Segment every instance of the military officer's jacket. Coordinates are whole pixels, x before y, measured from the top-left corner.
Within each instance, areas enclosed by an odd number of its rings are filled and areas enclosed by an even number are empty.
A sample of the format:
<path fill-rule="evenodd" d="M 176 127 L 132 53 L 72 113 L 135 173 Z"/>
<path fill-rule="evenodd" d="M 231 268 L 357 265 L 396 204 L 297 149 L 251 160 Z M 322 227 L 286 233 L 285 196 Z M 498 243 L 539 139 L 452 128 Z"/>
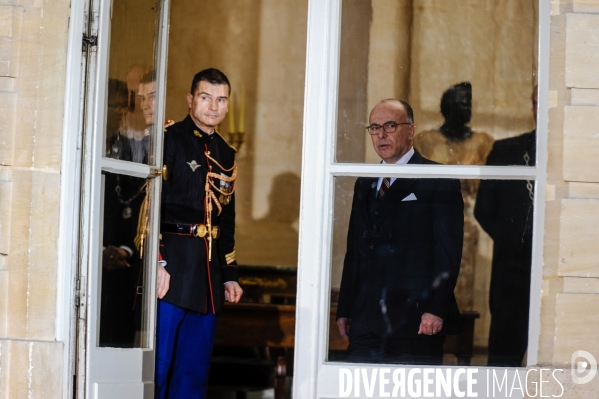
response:
<path fill-rule="evenodd" d="M 212 212 L 212 225 L 219 228 L 219 237 L 212 241 L 211 261 L 208 260 L 209 238 L 178 234 L 166 233 L 164 226 L 176 224 L 194 225 L 207 223 L 207 214 L 206 181 L 209 170 L 220 175 L 231 176 L 235 155 L 235 149 L 229 146 L 218 133 L 208 134 L 196 126 L 191 117 L 187 116 L 183 121 L 177 123 L 167 122 L 164 135 L 164 163 L 168 169 L 168 178 L 163 182 L 162 189 L 161 216 L 161 257 L 167 262 L 166 269 L 170 276 L 170 289 L 163 300 L 183 308 L 204 313 L 216 313 L 222 308 L 224 301 L 224 282 L 239 280 L 235 251 L 234 231 L 235 227 L 235 203 L 234 194 L 227 198 L 212 186 L 211 187 L 222 209 L 219 216 L 219 208 L 214 204 Z M 232 192 L 233 184 L 213 177 L 214 186 L 224 192 Z M 207 152 L 213 160 L 208 159 Z"/>

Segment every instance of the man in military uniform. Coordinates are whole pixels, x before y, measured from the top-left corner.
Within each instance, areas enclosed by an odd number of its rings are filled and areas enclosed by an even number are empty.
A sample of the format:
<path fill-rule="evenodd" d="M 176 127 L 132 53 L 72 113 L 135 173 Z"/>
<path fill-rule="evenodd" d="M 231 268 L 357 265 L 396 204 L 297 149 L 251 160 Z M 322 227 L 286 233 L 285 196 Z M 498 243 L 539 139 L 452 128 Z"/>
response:
<path fill-rule="evenodd" d="M 494 241 L 489 304 L 491 315 L 488 354 L 488 366 L 520 367 L 527 349 L 532 250 L 532 226 L 533 222 L 534 182 L 523 180 L 482 180 L 478 192 L 474 214 L 478 222 Z M 536 130 L 518 136 L 496 141 L 487 160 L 487 165 L 511 165 L 534 166 L 536 158 Z M 535 88 L 531 97 L 533 114 L 536 122 L 537 106 L 537 89 Z"/>
<path fill-rule="evenodd" d="M 207 387 L 210 362 L 216 327 L 216 315 L 222 308 L 225 300 L 237 303 L 243 293 L 239 285 L 234 243 L 235 217 L 234 185 L 236 174 L 235 152 L 215 130 L 228 111 L 230 88 L 229 80 L 220 70 L 210 68 L 195 74 L 188 96 L 189 115 L 180 123 L 167 122 L 164 137 L 164 163 L 168 169 L 168 178 L 163 182 L 161 212 L 161 256 L 166 266 L 158 265 L 157 293 L 158 297 L 156 388 L 156 398 L 204 398 Z"/>

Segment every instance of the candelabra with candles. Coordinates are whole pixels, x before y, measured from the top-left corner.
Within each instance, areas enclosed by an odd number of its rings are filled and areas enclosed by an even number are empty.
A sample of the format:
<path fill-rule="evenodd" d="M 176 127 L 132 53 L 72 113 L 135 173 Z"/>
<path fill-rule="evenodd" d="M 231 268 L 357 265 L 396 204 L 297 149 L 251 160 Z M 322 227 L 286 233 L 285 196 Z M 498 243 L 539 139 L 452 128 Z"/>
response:
<path fill-rule="evenodd" d="M 233 93 L 229 101 L 229 110 L 228 115 L 229 127 L 228 138 L 229 144 L 239 150 L 245 141 L 245 128 L 244 124 L 245 114 L 245 85 L 242 85 L 241 101 L 238 131 L 235 130 L 234 103 L 233 98 Z"/>

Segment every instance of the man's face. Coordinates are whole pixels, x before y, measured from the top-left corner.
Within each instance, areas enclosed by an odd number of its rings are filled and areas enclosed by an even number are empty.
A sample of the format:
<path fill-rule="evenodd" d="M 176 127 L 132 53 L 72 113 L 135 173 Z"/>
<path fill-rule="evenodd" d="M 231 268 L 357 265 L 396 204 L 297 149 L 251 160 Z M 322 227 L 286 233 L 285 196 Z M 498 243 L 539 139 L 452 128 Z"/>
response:
<path fill-rule="evenodd" d="M 394 164 L 411 149 L 413 137 L 415 132 L 415 126 L 411 124 L 409 125 L 398 125 L 394 133 L 388 133 L 381 129 L 379 133 L 371 136 L 374 148 L 377 154 L 387 163 Z M 388 101 L 379 104 L 372 109 L 369 120 L 370 125 L 375 124 L 382 126 L 386 123 L 392 121 L 392 122 L 403 123 L 407 122 L 407 116 L 402 104 L 394 101 Z"/>
<path fill-rule="evenodd" d="M 229 91 L 229 86 L 225 84 L 212 84 L 206 81 L 201 81 L 196 89 L 195 93 L 187 95 L 188 104 L 190 111 L 190 115 L 197 126 L 207 133 L 211 133 L 217 125 L 221 123 L 228 111 Z"/>
<path fill-rule="evenodd" d="M 139 85 L 138 96 L 139 101 L 140 99 L 140 106 L 143 113 L 145 122 L 148 126 L 154 124 L 155 105 L 156 93 L 156 82 L 151 82 L 147 83 L 143 83 Z"/>

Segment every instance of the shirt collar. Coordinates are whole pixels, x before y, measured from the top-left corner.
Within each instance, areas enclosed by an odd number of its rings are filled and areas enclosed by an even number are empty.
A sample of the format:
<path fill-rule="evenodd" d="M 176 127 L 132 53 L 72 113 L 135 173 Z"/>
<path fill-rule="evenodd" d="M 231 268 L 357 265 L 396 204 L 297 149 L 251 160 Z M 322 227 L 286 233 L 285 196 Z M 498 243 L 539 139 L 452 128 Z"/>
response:
<path fill-rule="evenodd" d="M 196 122 L 193 122 L 196 127 L 202 132 L 210 136 L 211 135 L 215 132 L 214 128 L 211 132 L 206 132 L 198 126 L 196 126 L 198 125 L 194 123 Z"/>
<path fill-rule="evenodd" d="M 409 151 L 400 158 L 395 164 L 407 164 L 413 155 L 415 151 L 413 146 L 412 146 Z M 386 164 L 386 163 L 383 159 L 381 163 Z"/>
<path fill-rule="evenodd" d="M 198 126 L 195 122 L 191 117 L 192 116 L 188 114 L 187 117 L 188 118 L 190 122 L 194 127 L 195 128 L 199 129 L 200 132 L 206 134 L 210 136 L 215 132 L 215 129 L 212 130 L 212 132 L 206 132 Z"/>

